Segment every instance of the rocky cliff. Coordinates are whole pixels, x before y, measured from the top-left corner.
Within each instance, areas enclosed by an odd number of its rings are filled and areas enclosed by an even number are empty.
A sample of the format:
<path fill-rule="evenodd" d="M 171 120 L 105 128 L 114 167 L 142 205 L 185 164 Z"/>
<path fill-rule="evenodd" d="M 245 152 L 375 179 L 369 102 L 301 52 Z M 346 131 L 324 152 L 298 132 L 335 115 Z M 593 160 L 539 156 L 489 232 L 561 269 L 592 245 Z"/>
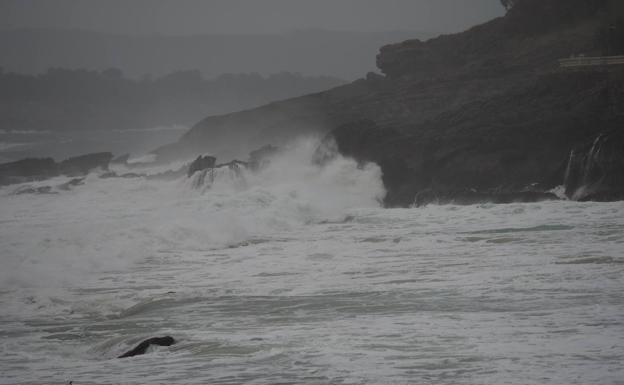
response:
<path fill-rule="evenodd" d="M 570 160 L 572 150 L 589 152 L 591 145 L 601 134 L 609 132 L 609 159 L 623 156 L 624 144 L 616 134 L 624 122 L 624 71 L 616 67 L 564 71 L 559 68 L 558 59 L 580 54 L 599 56 L 616 45 L 603 38 L 609 16 L 608 2 L 600 0 L 520 0 L 505 16 L 459 34 L 443 36 L 427 41 L 411 40 L 381 48 L 376 62 L 384 75 L 369 74 L 365 79 L 321 93 L 275 103 L 254 110 L 206 119 L 198 124 L 177 143 L 157 151 L 162 158 L 206 152 L 232 157 L 267 144 L 277 144 L 300 134 L 324 135 L 330 131 L 340 151 L 363 161 L 374 161 L 381 165 L 388 190 L 387 205 L 410 205 L 419 196 L 446 197 L 445 201 L 453 201 L 453 197 L 474 196 L 498 198 L 515 194 L 536 193 L 535 197 L 545 197 L 541 193 L 564 183 Z M 620 196 L 603 191 L 619 188 L 616 182 L 601 184 L 601 197 Z M 624 172 L 612 161 L 607 173 Z M 571 193 L 570 197 L 579 198 L 579 193 Z M 614 180 L 609 176 L 601 176 L 605 180 Z"/>

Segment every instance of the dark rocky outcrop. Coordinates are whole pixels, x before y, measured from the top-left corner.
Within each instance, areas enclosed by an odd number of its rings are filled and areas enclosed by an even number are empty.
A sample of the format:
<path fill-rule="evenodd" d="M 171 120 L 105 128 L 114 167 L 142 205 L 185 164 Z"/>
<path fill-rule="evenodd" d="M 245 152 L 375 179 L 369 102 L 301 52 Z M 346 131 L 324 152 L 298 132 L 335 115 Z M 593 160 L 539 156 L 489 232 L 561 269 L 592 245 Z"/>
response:
<path fill-rule="evenodd" d="M 156 337 L 150 338 L 141 342 L 134 348 L 126 352 L 117 358 L 124 358 L 136 356 L 145 354 L 147 350 L 151 345 L 164 346 L 170 346 L 176 343 L 175 339 L 170 336 L 163 337 Z"/>
<path fill-rule="evenodd" d="M 202 156 L 200 155 L 189 165 L 187 175 L 188 177 L 192 176 L 195 172 L 204 170 L 214 168 L 216 163 L 216 158 L 211 156 Z"/>
<path fill-rule="evenodd" d="M 323 136 L 331 132 L 339 151 L 360 161 L 371 161 L 380 164 L 387 191 L 386 204 L 390 206 L 411 205 L 419 192 L 434 191 L 445 200 L 478 201 L 485 198 L 499 202 L 551 199 L 548 190 L 563 184 L 571 150 L 585 148 L 602 133 L 621 130 L 624 124 L 624 67 L 586 68 L 572 71 L 559 69 L 559 59 L 581 54 L 588 56 L 601 55 L 605 49 L 600 34 L 611 21 L 610 2 L 599 0 L 522 0 L 506 15 L 458 34 L 441 36 L 427 41 L 411 40 L 382 47 L 376 61 L 384 76 L 371 74 L 346 86 L 233 114 L 207 118 L 191 129 L 180 141 L 157 152 L 166 157 L 201 150 L 217 154 L 223 148 L 227 154 L 270 143 L 279 145 L 293 136 L 312 133 Z M 617 197 L 616 181 L 598 183 L 597 192 L 578 199 L 604 199 Z M 615 171 L 620 164 L 611 163 Z"/>
<path fill-rule="evenodd" d="M 242 178 L 242 170 L 248 168 L 249 163 L 237 160 L 233 160 L 233 161 L 221 164 L 214 165 L 213 167 L 208 167 L 188 175 L 189 178 L 193 176 L 192 183 L 192 188 L 197 189 L 213 186 L 212 185 L 219 177 L 225 173 L 229 178 Z"/>
<path fill-rule="evenodd" d="M 57 163 L 51 158 L 44 158 L 40 159 L 30 158 L 8 163 L 0 164 L 0 186 L 5 185 L 46 179 L 59 175 L 59 168 Z"/>
<path fill-rule="evenodd" d="M 34 158 L 23 159 L 15 162 L 0 164 L 0 186 L 5 185 L 29 182 L 43 180 L 62 175 L 69 176 L 83 176 L 96 169 L 108 170 L 109 163 L 113 157 L 111 153 L 94 153 L 70 158 L 58 163 L 51 158 L 38 159 Z"/>
<path fill-rule="evenodd" d="M 373 162 L 380 166 L 383 174 L 383 181 L 388 193 L 384 202 L 389 207 L 414 205 L 419 206 L 431 203 L 440 203 L 469 204 L 486 202 L 501 203 L 524 202 L 558 199 L 554 194 L 544 191 L 555 186 L 556 182 L 546 184 L 530 183 L 533 179 L 524 179 L 519 175 L 510 175 L 509 184 L 495 185 L 489 178 L 496 182 L 500 182 L 505 167 L 513 168 L 512 160 L 498 159 L 499 156 L 513 158 L 504 150 L 491 156 L 495 157 L 491 163 L 483 161 L 489 156 L 485 153 L 480 157 L 476 157 L 474 152 L 482 152 L 484 149 L 472 148 L 471 142 L 457 143 L 453 142 L 449 143 L 433 140 L 421 143 L 396 131 L 380 128 L 374 122 L 366 120 L 341 126 L 328 135 L 325 141 L 333 140 L 339 152 L 360 161 Z M 445 165 L 450 162 L 454 163 L 450 168 Z M 413 153 L 409 154 L 409 149 L 417 149 Z M 535 177 L 536 173 L 531 173 L 530 177 Z M 484 168 L 490 163 L 490 169 Z M 456 175 L 457 170 L 464 170 Z"/>

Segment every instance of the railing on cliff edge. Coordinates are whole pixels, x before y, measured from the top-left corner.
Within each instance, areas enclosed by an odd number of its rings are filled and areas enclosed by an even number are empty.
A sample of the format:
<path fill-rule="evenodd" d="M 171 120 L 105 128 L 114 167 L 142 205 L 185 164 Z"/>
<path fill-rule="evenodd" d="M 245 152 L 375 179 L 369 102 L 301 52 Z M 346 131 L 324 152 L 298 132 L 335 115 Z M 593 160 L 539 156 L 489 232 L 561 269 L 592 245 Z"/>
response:
<path fill-rule="evenodd" d="M 594 67 L 601 67 L 621 65 L 624 66 L 624 54 L 619 56 L 588 57 L 582 57 L 584 56 L 569 58 L 559 59 L 560 68 Z"/>

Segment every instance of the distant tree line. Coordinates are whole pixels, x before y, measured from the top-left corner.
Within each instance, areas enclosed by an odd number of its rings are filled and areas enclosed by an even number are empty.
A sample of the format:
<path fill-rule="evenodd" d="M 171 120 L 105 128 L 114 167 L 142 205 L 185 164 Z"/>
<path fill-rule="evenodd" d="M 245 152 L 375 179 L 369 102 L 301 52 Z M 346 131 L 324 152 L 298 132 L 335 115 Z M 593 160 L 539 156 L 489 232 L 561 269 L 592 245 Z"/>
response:
<path fill-rule="evenodd" d="M 28 75 L 6 72 L 0 67 L 0 130 L 59 130 L 124 129 L 146 128 L 176 124 L 191 125 L 206 116 L 249 108 L 272 101 L 324 90 L 343 84 L 341 80 L 330 77 L 307 77 L 297 73 L 284 72 L 264 77 L 256 73 L 246 74 L 227 74 L 211 80 L 204 79 L 199 71 L 192 70 L 175 72 L 159 78 L 146 76 L 139 80 L 126 78 L 121 70 L 115 68 L 99 71 L 75 69 L 50 68 L 47 72 L 37 75 Z"/>

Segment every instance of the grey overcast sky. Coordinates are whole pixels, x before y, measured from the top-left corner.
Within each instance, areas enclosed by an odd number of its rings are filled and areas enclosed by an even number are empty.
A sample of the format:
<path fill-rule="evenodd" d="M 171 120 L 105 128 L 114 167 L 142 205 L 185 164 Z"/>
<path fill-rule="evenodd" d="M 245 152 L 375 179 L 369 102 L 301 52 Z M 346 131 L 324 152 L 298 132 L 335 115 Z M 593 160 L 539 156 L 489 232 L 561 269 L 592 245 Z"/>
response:
<path fill-rule="evenodd" d="M 503 9 L 499 0 L 0 0 L 0 28 L 71 28 L 128 34 L 149 34 L 178 35 L 224 33 L 269 33 L 301 29 L 321 29 L 367 31 L 410 30 L 441 32 L 455 32 L 502 15 Z"/>

